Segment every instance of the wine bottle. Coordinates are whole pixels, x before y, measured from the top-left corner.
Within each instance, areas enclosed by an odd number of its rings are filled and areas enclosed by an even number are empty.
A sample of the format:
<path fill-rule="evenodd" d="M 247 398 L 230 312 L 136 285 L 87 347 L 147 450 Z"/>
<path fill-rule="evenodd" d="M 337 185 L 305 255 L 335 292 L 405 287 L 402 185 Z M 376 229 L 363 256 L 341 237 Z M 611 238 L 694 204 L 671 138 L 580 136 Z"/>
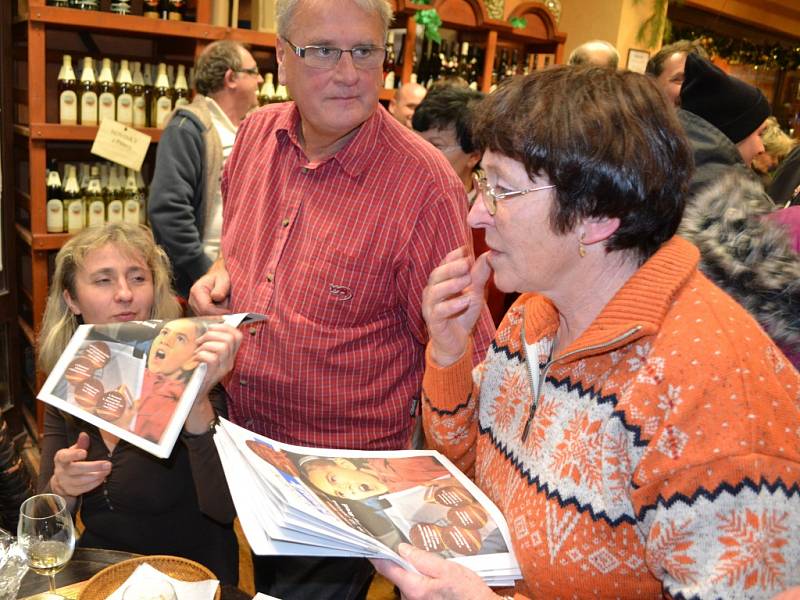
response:
<path fill-rule="evenodd" d="M 75 170 L 79 178 L 79 188 L 82 196 L 85 195 L 85 192 L 88 186 L 90 175 L 90 167 L 89 163 L 81 162 L 79 165 L 79 171 Z M 65 179 L 66 177 L 66 170 L 65 172 Z"/>
<path fill-rule="evenodd" d="M 123 15 L 127 15 L 131 14 L 130 0 L 112 0 L 109 7 L 110 12 L 116 14 Z"/>
<path fill-rule="evenodd" d="M 417 80 L 423 87 L 427 81 L 428 75 L 428 68 L 430 49 L 429 43 L 427 38 L 423 38 L 420 57 L 416 66 Z"/>
<path fill-rule="evenodd" d="M 107 119 L 115 120 L 116 112 L 115 86 L 112 74 L 111 65 L 111 60 L 105 57 L 102 61 L 102 66 L 98 80 L 98 122 L 101 123 Z"/>
<path fill-rule="evenodd" d="M 145 224 L 147 215 L 146 210 L 147 190 L 141 171 L 135 172 L 137 188 L 139 192 L 139 202 L 140 206 L 139 219 L 140 224 Z"/>
<path fill-rule="evenodd" d="M 85 215 L 83 199 L 78 183 L 75 165 L 67 165 L 65 168 L 65 181 L 62 193 L 64 208 L 66 216 L 66 229 L 68 233 L 74 233 L 84 228 L 85 224 Z"/>
<path fill-rule="evenodd" d="M 66 125 L 76 125 L 78 117 L 78 109 L 77 84 L 75 74 L 72 65 L 72 60 L 70 55 L 64 55 L 62 61 L 62 65 L 58 75 L 59 107 L 59 123 Z"/>
<path fill-rule="evenodd" d="M 135 174 L 132 169 L 128 169 L 127 174 L 124 191 L 123 222 L 136 225 L 140 223 L 140 212 L 141 206 L 140 202 L 139 191 Z"/>
<path fill-rule="evenodd" d="M 100 170 L 98 165 L 92 165 L 90 175 L 90 179 L 84 200 L 84 209 L 86 217 L 86 226 L 90 227 L 103 225 L 105 221 L 105 204 L 100 177 Z"/>
<path fill-rule="evenodd" d="M 133 126 L 138 128 L 147 127 L 147 116 L 145 87 L 141 69 L 141 63 L 136 60 L 133 64 L 133 70 L 131 93 L 133 100 Z"/>
<path fill-rule="evenodd" d="M 181 64 L 177 68 L 177 73 L 174 88 L 174 107 L 177 108 L 180 106 L 188 105 L 190 103 L 189 94 L 189 90 L 185 74 L 185 66 Z"/>
<path fill-rule="evenodd" d="M 105 194 L 105 198 L 107 221 L 110 223 L 119 223 L 123 222 L 124 208 L 124 199 L 125 197 L 120 179 L 118 176 L 118 169 L 117 165 L 112 165 L 110 169 L 108 187 Z"/>
<path fill-rule="evenodd" d="M 387 38 L 387 46 L 386 57 L 384 63 L 384 89 L 393 89 L 395 85 L 396 72 L 395 74 L 396 59 L 394 49 L 394 32 L 389 31 Z"/>
<path fill-rule="evenodd" d="M 88 126 L 96 126 L 98 122 L 98 102 L 96 86 L 96 81 L 93 66 L 93 60 L 90 56 L 83 59 L 83 68 L 81 74 L 79 86 L 80 124 Z"/>
<path fill-rule="evenodd" d="M 152 126 L 163 129 L 165 125 L 166 118 L 172 112 L 172 91 L 169 86 L 166 67 L 165 63 L 159 63 L 158 68 L 158 73 L 153 90 L 153 104 L 152 113 L 153 121 Z"/>
<path fill-rule="evenodd" d="M 512 52 L 512 57 L 510 62 L 507 67 L 506 73 L 506 77 L 511 77 L 518 74 L 518 52 L 515 48 Z"/>
<path fill-rule="evenodd" d="M 170 20 L 184 20 L 186 11 L 186 0 L 167 0 L 167 18 Z"/>
<path fill-rule="evenodd" d="M 65 225 L 64 209 L 62 195 L 62 183 L 55 162 L 53 161 L 48 172 L 46 183 L 47 191 L 46 220 L 46 231 L 49 233 L 63 233 Z"/>
<path fill-rule="evenodd" d="M 154 119 L 152 109 L 152 97 L 153 89 L 152 66 L 149 62 L 143 65 L 143 72 L 145 103 L 147 126 L 152 127 L 154 126 Z"/>
<path fill-rule="evenodd" d="M 150 18 L 158 19 L 161 18 L 161 14 L 160 10 L 161 8 L 161 4 L 160 0 L 143 0 L 143 16 Z"/>
<path fill-rule="evenodd" d="M 99 4 L 98 0 L 70 0 L 70 7 L 81 10 L 90 10 L 95 11 L 99 10 Z"/>
<path fill-rule="evenodd" d="M 268 104 L 274 100 L 276 94 L 276 90 L 274 84 L 274 78 L 273 73 L 267 72 L 264 78 L 264 82 L 259 91 L 259 104 L 262 106 Z"/>
<path fill-rule="evenodd" d="M 461 50 L 458 62 L 457 74 L 466 81 L 470 82 L 469 65 L 469 42 L 462 42 L 461 46 Z"/>
<path fill-rule="evenodd" d="M 116 109 L 116 120 L 123 125 L 133 126 L 133 97 L 132 92 L 133 84 L 131 74 L 127 60 L 121 59 L 116 81 L 117 88 Z"/>
<path fill-rule="evenodd" d="M 288 91 L 284 84 L 279 82 L 278 86 L 276 88 L 274 99 L 275 102 L 283 102 L 289 100 Z"/>

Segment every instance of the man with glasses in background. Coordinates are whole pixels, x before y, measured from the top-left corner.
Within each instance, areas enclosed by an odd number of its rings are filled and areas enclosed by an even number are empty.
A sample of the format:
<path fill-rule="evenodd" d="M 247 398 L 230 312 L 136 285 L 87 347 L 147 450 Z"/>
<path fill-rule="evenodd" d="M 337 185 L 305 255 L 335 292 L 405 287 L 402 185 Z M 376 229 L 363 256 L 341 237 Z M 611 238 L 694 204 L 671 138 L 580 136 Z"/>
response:
<path fill-rule="evenodd" d="M 187 298 L 192 284 L 206 272 L 219 255 L 222 226 L 222 205 L 220 182 L 223 167 L 232 150 L 238 127 L 249 111 L 258 106 L 257 94 L 262 80 L 252 54 L 238 42 L 220 41 L 209 44 L 196 61 L 194 86 L 197 92 L 191 104 L 175 108 L 158 144 L 155 172 L 150 189 L 148 214 L 156 240 L 166 251 L 173 265 L 176 289 L 181 297 Z"/>
<path fill-rule="evenodd" d="M 278 29 L 277 52 L 279 81 L 287 86 L 294 101 L 257 110 L 242 126 L 223 177 L 224 221 L 222 256 L 192 288 L 191 305 L 198 314 L 251 311 L 267 314 L 268 320 L 248 330 L 228 387 L 230 417 L 245 428 L 293 444 L 369 450 L 408 449 L 419 412 L 420 390 L 427 334 L 421 310 L 421 295 L 429 273 L 451 250 L 469 244 L 464 188 L 441 153 L 395 120 L 378 104 L 387 29 L 392 16 L 387 0 L 277 0 L 276 11 Z M 255 558 L 256 589 L 285 600 L 365 598 L 374 571 L 363 558 Z M 476 334 L 478 347 L 487 347 L 493 328 L 485 310 Z"/>

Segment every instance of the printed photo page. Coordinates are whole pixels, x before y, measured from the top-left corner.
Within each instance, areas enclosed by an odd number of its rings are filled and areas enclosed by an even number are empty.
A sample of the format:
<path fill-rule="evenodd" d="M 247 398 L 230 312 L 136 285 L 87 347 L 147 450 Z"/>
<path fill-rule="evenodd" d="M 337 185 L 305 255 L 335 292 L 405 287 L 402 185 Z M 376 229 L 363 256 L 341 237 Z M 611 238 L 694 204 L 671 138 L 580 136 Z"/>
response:
<path fill-rule="evenodd" d="M 197 317 L 168 320 L 135 321 L 102 325 L 80 325 L 45 382 L 37 398 L 116 436 L 163 459 L 169 456 L 201 386 L 207 366 L 192 359 L 198 340 L 211 324 L 224 322 L 234 327 L 265 319 L 261 314 L 239 313 L 220 317 Z"/>
<path fill-rule="evenodd" d="M 395 551 L 400 543 L 408 543 L 469 567 L 491 585 L 509 585 L 521 576 L 510 542 L 508 527 L 499 509 L 462 473 L 440 453 L 428 450 L 418 451 L 372 452 L 301 447 L 280 443 L 249 431 L 222 419 L 215 438 L 234 502 L 248 540 L 257 554 L 278 554 L 386 557 L 408 567 Z"/>

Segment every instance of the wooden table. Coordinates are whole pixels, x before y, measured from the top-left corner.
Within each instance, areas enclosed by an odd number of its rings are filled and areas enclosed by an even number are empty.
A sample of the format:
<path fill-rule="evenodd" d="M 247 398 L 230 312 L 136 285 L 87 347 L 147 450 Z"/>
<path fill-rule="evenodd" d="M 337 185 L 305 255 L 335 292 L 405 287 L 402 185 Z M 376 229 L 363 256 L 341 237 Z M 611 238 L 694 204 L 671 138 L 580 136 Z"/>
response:
<path fill-rule="evenodd" d="M 117 563 L 140 555 L 127 552 L 88 548 L 76 548 L 72 558 L 64 569 L 56 575 L 56 584 L 58 593 L 67 598 L 74 600 L 90 578 L 103 569 Z M 48 578 L 29 571 L 23 579 L 17 597 L 26 600 L 34 600 L 46 596 L 43 592 L 48 592 Z M 232 586 L 222 585 L 221 600 L 250 600 L 250 596 L 244 592 Z"/>

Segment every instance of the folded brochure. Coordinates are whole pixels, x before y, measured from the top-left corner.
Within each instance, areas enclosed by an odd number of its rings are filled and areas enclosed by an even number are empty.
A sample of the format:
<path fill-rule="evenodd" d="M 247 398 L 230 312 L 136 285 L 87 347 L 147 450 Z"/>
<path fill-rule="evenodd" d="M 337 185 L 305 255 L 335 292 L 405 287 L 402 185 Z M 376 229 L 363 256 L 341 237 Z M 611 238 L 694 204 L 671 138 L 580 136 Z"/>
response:
<path fill-rule="evenodd" d="M 190 411 L 206 372 L 206 365 L 192 360 L 197 340 L 212 323 L 226 323 L 232 326 L 263 320 L 263 315 L 239 313 L 220 317 L 198 317 L 167 320 L 136 321 L 101 325 L 80 325 L 45 382 L 37 398 L 63 411 L 92 424 L 160 458 L 168 457 Z"/>
<path fill-rule="evenodd" d="M 473 569 L 490 586 L 509 586 L 522 576 L 511 546 L 508 527 L 502 514 L 483 492 L 440 453 L 431 450 L 382 452 L 321 449 L 283 444 L 249 431 L 223 419 L 214 437 L 238 516 L 252 550 L 258 555 L 353 556 L 387 558 L 411 569 L 396 552 L 398 544 L 406 542 Z"/>

